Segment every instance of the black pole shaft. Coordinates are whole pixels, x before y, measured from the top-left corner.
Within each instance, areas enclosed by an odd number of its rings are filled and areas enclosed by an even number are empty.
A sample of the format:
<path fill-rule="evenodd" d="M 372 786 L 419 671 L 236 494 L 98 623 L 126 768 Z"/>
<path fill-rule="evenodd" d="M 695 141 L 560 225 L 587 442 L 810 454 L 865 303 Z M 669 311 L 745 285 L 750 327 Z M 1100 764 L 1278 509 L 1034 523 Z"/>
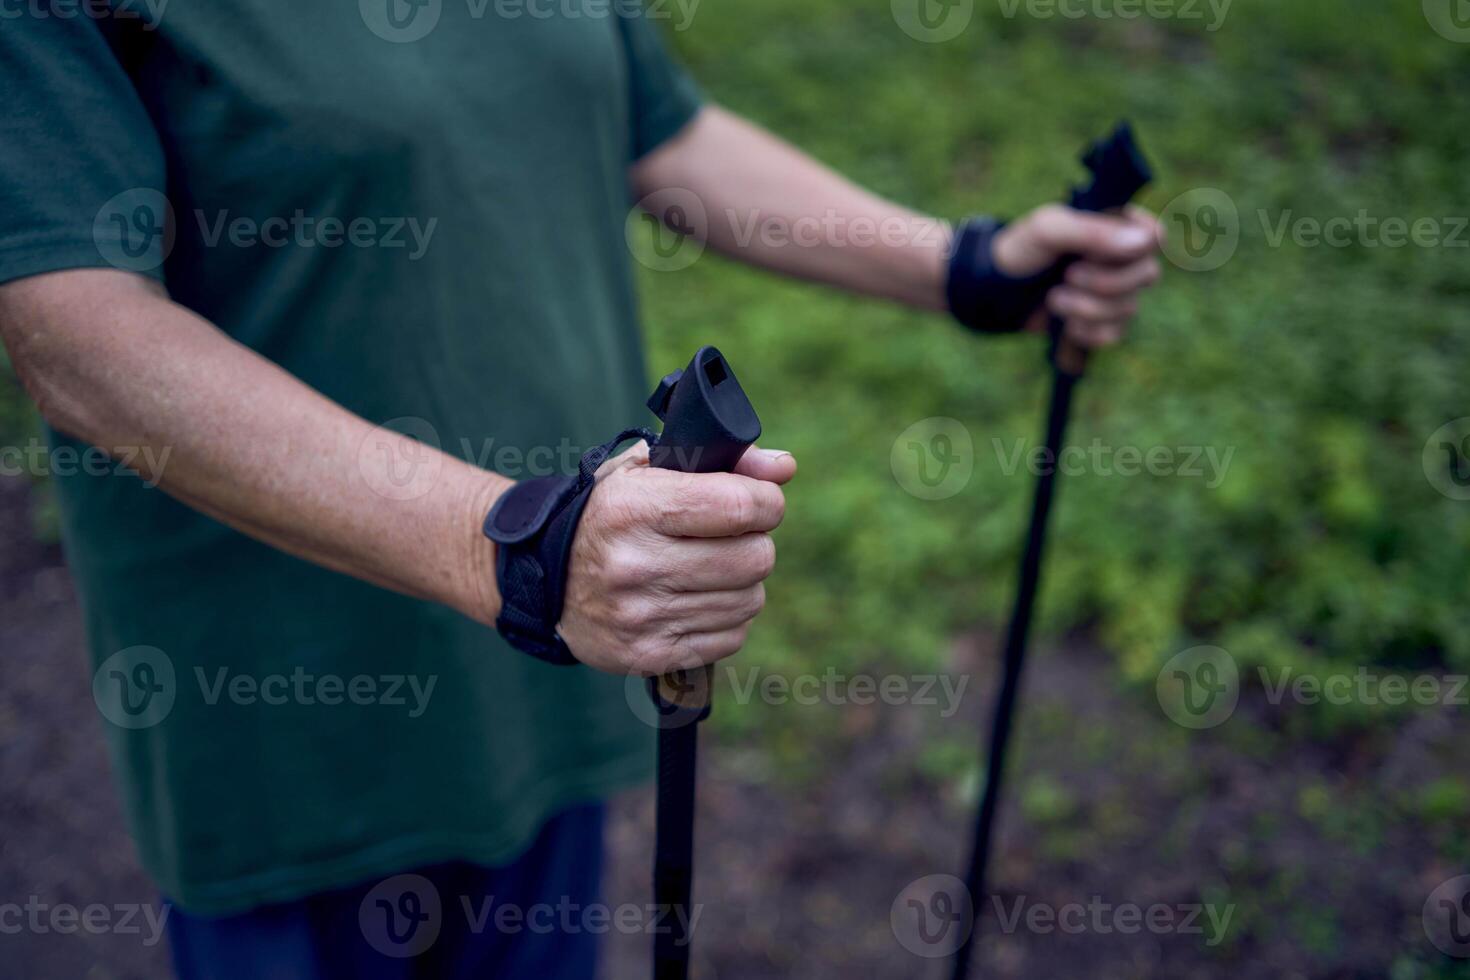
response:
<path fill-rule="evenodd" d="M 983 905 L 986 899 L 986 878 L 1010 735 L 1013 727 L 1033 609 L 1038 589 L 1047 525 L 1055 490 L 1055 478 L 1070 412 L 1071 396 L 1078 377 L 1059 369 L 1054 370 L 1046 439 L 1048 467 L 1038 478 L 1016 597 L 1006 639 L 1002 682 L 995 701 L 983 793 L 976 819 L 971 855 L 966 880 L 974 914 L 972 931 L 955 953 L 952 980 L 966 980 L 982 919 Z"/>
<path fill-rule="evenodd" d="M 692 917 L 693 841 L 698 723 L 692 722 L 678 727 L 661 728 L 658 733 L 658 772 L 656 806 L 654 889 L 657 926 L 654 936 L 654 980 L 686 980 L 689 970 L 691 936 L 687 928 Z"/>

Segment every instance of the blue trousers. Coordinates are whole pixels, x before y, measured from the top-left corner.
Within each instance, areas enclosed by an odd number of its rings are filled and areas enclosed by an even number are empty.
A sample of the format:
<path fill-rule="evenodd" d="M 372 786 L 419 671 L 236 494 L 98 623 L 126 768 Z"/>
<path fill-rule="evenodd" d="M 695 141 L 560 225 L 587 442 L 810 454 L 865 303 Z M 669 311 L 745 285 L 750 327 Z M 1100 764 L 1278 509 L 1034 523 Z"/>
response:
<path fill-rule="evenodd" d="M 166 925 L 178 980 L 491 980 L 497 978 L 533 978 L 537 980 L 593 980 L 597 969 L 598 933 L 587 928 L 580 912 L 600 902 L 604 810 L 600 803 L 568 810 L 548 822 L 527 852 L 510 864 L 492 868 L 463 863 L 438 865 L 225 918 L 202 918 L 172 907 Z"/>

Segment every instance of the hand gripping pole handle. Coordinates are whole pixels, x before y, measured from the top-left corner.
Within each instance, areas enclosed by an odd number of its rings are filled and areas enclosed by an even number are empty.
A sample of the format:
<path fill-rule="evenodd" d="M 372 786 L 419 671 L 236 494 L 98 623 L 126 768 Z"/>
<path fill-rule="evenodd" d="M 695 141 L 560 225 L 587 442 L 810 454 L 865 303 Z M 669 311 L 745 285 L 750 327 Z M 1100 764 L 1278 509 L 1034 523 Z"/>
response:
<path fill-rule="evenodd" d="M 686 368 L 663 377 L 647 405 L 664 423 L 663 433 L 650 451 L 651 466 L 693 473 L 731 472 L 749 447 L 761 434 L 760 420 L 728 362 L 716 348 L 708 346 L 699 349 Z M 656 679 L 649 688 L 661 712 L 694 711 L 701 717 L 709 711 L 711 668 L 705 667 L 694 670 L 677 670 Z"/>
<path fill-rule="evenodd" d="M 1081 160 L 1092 175 L 1092 183 L 1072 189 L 1068 203 L 1074 209 L 1099 213 L 1119 213 L 1152 178 L 1152 172 L 1136 141 L 1130 124 L 1125 121 L 1119 123 L 1109 136 L 1092 145 Z M 1058 372 L 1076 378 L 1085 372 L 1087 357 L 1086 350 L 1065 338 L 1063 318 L 1054 315 L 1048 320 L 1051 337 L 1051 361 Z"/>

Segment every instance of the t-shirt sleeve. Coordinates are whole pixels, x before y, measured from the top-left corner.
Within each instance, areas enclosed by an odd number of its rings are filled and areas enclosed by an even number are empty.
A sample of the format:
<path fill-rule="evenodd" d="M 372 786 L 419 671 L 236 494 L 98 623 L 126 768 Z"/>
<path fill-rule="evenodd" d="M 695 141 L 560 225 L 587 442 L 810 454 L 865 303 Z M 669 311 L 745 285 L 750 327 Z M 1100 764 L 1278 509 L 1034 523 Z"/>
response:
<path fill-rule="evenodd" d="M 701 100 L 697 87 L 687 73 L 668 53 L 659 32 L 660 28 L 642 4 L 635 4 L 630 12 L 617 18 L 621 30 L 626 51 L 631 90 L 633 159 L 637 159 L 647 154 L 673 135 L 691 120 L 699 110 Z"/>
<path fill-rule="evenodd" d="M 6 20 L 0 32 L 0 65 L 4 66 L 5 110 L 0 115 L 0 282 L 49 271 L 83 267 L 119 267 L 159 277 L 172 230 L 165 192 L 165 159 L 160 139 L 137 92 L 109 42 L 105 25 L 96 17 L 24 16 Z"/>

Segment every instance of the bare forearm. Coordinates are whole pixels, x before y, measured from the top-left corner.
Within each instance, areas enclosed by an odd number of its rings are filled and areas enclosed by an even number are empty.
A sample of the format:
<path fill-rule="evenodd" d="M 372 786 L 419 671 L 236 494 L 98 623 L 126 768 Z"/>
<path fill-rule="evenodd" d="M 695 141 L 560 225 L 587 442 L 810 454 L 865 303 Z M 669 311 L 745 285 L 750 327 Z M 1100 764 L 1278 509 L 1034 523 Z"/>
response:
<path fill-rule="evenodd" d="M 358 418 L 163 295 L 157 287 L 125 273 L 80 270 L 23 280 L 0 289 L 0 333 L 23 380 L 52 426 L 106 450 L 137 449 L 137 458 L 162 464 L 150 476 L 170 495 L 260 540 L 313 562 L 407 594 L 441 602 L 483 622 L 491 622 L 500 603 L 494 589 L 493 546 L 477 530 L 485 512 L 509 481 Z M 405 485 L 394 484 L 390 468 L 399 457 L 417 460 Z"/>
<path fill-rule="evenodd" d="M 682 133 L 634 167 L 633 178 L 639 196 L 676 187 L 692 193 L 700 201 L 706 219 L 697 230 L 716 251 L 774 271 L 928 309 L 945 309 L 944 280 L 950 241 L 949 225 L 885 200 L 861 188 L 771 134 L 718 107 L 710 106 Z"/>

